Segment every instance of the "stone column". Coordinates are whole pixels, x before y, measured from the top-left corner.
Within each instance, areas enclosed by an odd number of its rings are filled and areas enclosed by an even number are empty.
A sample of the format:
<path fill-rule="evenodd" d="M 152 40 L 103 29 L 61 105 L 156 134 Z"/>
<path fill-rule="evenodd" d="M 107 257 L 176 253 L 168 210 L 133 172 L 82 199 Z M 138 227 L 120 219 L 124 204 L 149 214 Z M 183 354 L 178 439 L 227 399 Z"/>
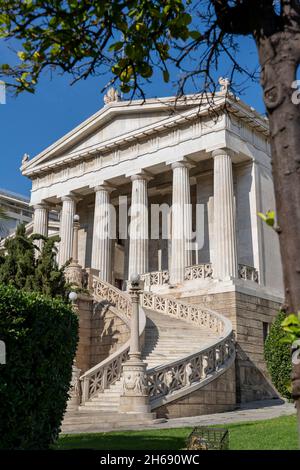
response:
<path fill-rule="evenodd" d="M 75 214 L 73 224 L 73 233 L 72 256 L 72 260 L 70 264 L 66 268 L 65 272 L 65 276 L 68 282 L 72 287 L 76 288 L 82 288 L 83 274 L 82 268 L 78 262 L 78 234 L 80 227 L 79 216 Z"/>
<path fill-rule="evenodd" d="M 170 284 L 177 284 L 182 283 L 184 279 L 185 267 L 192 264 L 192 253 L 191 249 L 192 239 L 192 211 L 190 193 L 189 168 L 191 167 L 190 163 L 186 161 L 181 161 L 172 164 L 171 166 L 173 171 L 173 178 L 172 213 L 172 225 L 171 256 L 170 279 Z"/>
<path fill-rule="evenodd" d="M 99 271 L 99 275 L 101 279 L 107 282 L 111 282 L 112 268 L 112 264 L 111 260 L 112 254 L 112 215 L 113 217 L 112 210 L 110 203 L 110 193 L 114 188 L 106 184 L 95 187 L 95 201 L 94 222 L 93 235 L 92 258 L 92 268 Z"/>
<path fill-rule="evenodd" d="M 147 183 L 150 179 L 149 175 L 144 172 L 131 176 L 132 184 L 132 193 L 130 215 L 130 220 L 129 263 L 128 278 L 130 279 L 132 275 L 142 274 L 148 271 L 148 206 Z"/>
<path fill-rule="evenodd" d="M 44 203 L 41 203 L 34 206 L 34 216 L 33 229 L 33 233 L 38 234 L 40 234 L 44 236 L 48 236 L 48 222 L 49 210 L 48 206 Z M 43 241 L 41 240 L 36 240 L 35 243 L 41 251 L 43 245 Z M 36 256 L 38 256 L 39 252 L 37 250 L 36 252 Z"/>
<path fill-rule="evenodd" d="M 220 149 L 212 152 L 214 163 L 214 264 L 213 262 L 214 278 L 221 280 L 227 280 L 237 278 L 238 274 L 236 240 L 235 207 L 233 183 L 232 161 L 227 149 Z"/>
<path fill-rule="evenodd" d="M 60 219 L 60 238 L 58 258 L 58 263 L 61 267 L 65 263 L 72 258 L 73 234 L 73 223 L 76 207 L 76 199 L 73 195 L 70 195 L 62 197 L 62 207 Z"/>
<path fill-rule="evenodd" d="M 127 413 L 141 413 L 146 417 L 150 412 L 149 398 L 146 371 L 146 364 L 142 361 L 141 357 L 140 340 L 139 335 L 140 331 L 139 324 L 139 296 L 142 289 L 143 291 L 143 284 L 140 280 L 139 276 L 135 277 L 132 277 L 128 283 L 129 291 L 132 303 L 131 330 L 130 343 L 129 360 L 123 364 L 123 392 L 120 398 L 120 412 Z"/>

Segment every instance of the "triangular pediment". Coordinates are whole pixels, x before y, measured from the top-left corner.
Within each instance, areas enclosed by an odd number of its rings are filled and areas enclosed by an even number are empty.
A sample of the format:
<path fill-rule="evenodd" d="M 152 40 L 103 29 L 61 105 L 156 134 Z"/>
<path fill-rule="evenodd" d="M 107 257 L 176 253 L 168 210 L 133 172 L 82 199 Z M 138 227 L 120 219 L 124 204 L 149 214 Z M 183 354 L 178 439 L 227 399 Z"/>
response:
<path fill-rule="evenodd" d="M 169 113 L 161 111 L 161 112 L 152 112 L 145 113 L 141 112 L 131 113 L 123 113 L 114 117 L 106 124 L 102 125 L 89 135 L 85 136 L 81 141 L 70 148 L 69 151 L 71 153 L 84 150 L 94 146 L 99 145 L 116 137 L 120 137 L 128 133 L 158 122 L 169 116 Z"/>
<path fill-rule="evenodd" d="M 127 101 L 114 102 L 105 106 L 96 113 L 31 160 L 24 163 L 21 169 L 23 175 L 31 176 L 50 171 L 54 168 L 65 166 L 79 159 L 89 159 L 95 155 L 100 155 L 112 149 L 118 149 L 128 143 L 137 142 L 145 137 L 181 124 L 192 118 L 198 118 L 204 115 L 208 115 L 213 106 L 215 110 L 224 110 L 224 104 L 236 115 L 252 123 L 254 127 L 259 128 L 264 134 L 268 133 L 268 126 L 261 116 L 246 104 L 232 97 L 227 98 L 223 93 L 215 96 L 213 102 L 203 99 L 203 95 L 190 95 L 183 97 L 181 101 L 173 97 L 140 101 Z"/>
<path fill-rule="evenodd" d="M 195 101 L 189 104 L 183 103 L 179 110 L 174 111 L 174 102 L 169 102 L 165 100 L 148 100 L 143 103 L 135 101 L 129 102 L 118 102 L 105 107 L 75 128 L 31 160 L 23 165 L 22 170 L 23 175 L 27 175 L 34 171 L 50 164 L 64 157 L 67 159 L 74 154 L 82 153 L 92 151 L 95 147 L 118 138 L 126 137 L 138 130 L 147 129 L 152 126 L 169 119 L 173 116 L 185 112 L 187 109 L 195 107 Z"/>

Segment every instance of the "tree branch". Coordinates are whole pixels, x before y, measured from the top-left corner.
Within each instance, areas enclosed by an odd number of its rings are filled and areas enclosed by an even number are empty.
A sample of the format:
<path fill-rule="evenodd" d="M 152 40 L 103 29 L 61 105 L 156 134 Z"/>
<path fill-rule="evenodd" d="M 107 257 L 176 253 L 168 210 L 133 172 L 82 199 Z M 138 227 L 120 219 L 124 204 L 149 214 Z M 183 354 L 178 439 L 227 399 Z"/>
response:
<path fill-rule="evenodd" d="M 229 34 L 250 35 L 260 34 L 269 35 L 274 33 L 278 27 L 278 17 L 275 12 L 273 4 L 273 0 L 236 0 L 235 5 L 230 7 L 228 0 L 211 0 L 217 17 L 218 25 L 224 32 Z"/>

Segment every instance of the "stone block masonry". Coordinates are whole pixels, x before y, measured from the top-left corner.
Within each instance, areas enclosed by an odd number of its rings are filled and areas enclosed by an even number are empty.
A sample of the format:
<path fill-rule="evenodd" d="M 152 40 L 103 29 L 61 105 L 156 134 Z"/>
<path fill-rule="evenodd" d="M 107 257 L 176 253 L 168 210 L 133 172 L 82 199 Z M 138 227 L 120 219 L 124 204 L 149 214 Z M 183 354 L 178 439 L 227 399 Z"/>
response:
<path fill-rule="evenodd" d="M 275 318 L 281 306 L 279 302 L 274 301 L 260 297 L 233 291 L 206 295 L 195 295 L 188 298 L 189 302 L 202 304 L 228 317 L 232 322 L 236 337 L 237 345 L 236 372 L 236 379 L 237 403 L 274 398 L 279 395 L 272 385 L 269 378 L 264 357 L 264 324 L 271 325 Z"/>
<path fill-rule="evenodd" d="M 236 389 L 235 366 L 234 364 L 218 378 L 207 385 L 196 391 L 177 400 L 162 406 L 155 410 L 158 418 L 170 418 L 188 417 L 206 414 L 217 413 L 234 410 L 236 407 Z"/>

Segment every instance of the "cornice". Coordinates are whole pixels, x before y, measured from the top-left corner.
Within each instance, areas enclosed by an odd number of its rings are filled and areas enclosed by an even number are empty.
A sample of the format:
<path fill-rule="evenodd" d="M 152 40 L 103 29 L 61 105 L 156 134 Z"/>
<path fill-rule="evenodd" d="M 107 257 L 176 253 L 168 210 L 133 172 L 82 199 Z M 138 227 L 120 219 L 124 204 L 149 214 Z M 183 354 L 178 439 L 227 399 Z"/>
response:
<path fill-rule="evenodd" d="M 90 158 L 94 155 L 102 155 L 113 150 L 117 150 L 135 141 L 139 141 L 148 137 L 154 134 L 159 134 L 188 121 L 192 121 L 203 116 L 209 115 L 212 106 L 209 102 L 199 108 L 199 97 L 198 100 L 198 105 L 194 97 L 192 102 L 187 99 L 183 104 L 191 106 L 193 105 L 192 109 L 185 110 L 159 121 L 129 132 L 118 137 L 112 138 L 83 150 L 64 155 L 53 160 L 44 162 L 44 159 L 48 159 L 51 155 L 55 156 L 55 152 L 59 148 L 62 152 L 64 141 L 70 146 L 70 137 L 80 134 L 80 141 L 91 132 L 89 125 L 97 120 L 97 126 L 105 123 L 103 116 L 114 113 L 118 115 L 123 112 L 131 112 L 137 108 L 141 111 L 141 102 L 132 102 L 129 106 L 127 102 L 119 102 L 115 104 L 106 106 L 97 113 L 54 144 L 29 162 L 21 168 L 23 175 L 33 178 L 38 175 L 47 173 L 53 169 L 65 167 L 79 161 L 83 158 Z M 268 135 L 269 129 L 267 121 L 252 108 L 240 100 L 233 97 L 228 97 L 217 95 L 215 101 L 213 108 L 213 112 L 227 111 L 233 114 L 264 135 Z M 156 104 L 156 109 L 161 109 L 162 104 L 154 100 L 147 100 L 148 110 Z M 166 103 L 170 104 L 170 100 L 164 99 Z"/>

